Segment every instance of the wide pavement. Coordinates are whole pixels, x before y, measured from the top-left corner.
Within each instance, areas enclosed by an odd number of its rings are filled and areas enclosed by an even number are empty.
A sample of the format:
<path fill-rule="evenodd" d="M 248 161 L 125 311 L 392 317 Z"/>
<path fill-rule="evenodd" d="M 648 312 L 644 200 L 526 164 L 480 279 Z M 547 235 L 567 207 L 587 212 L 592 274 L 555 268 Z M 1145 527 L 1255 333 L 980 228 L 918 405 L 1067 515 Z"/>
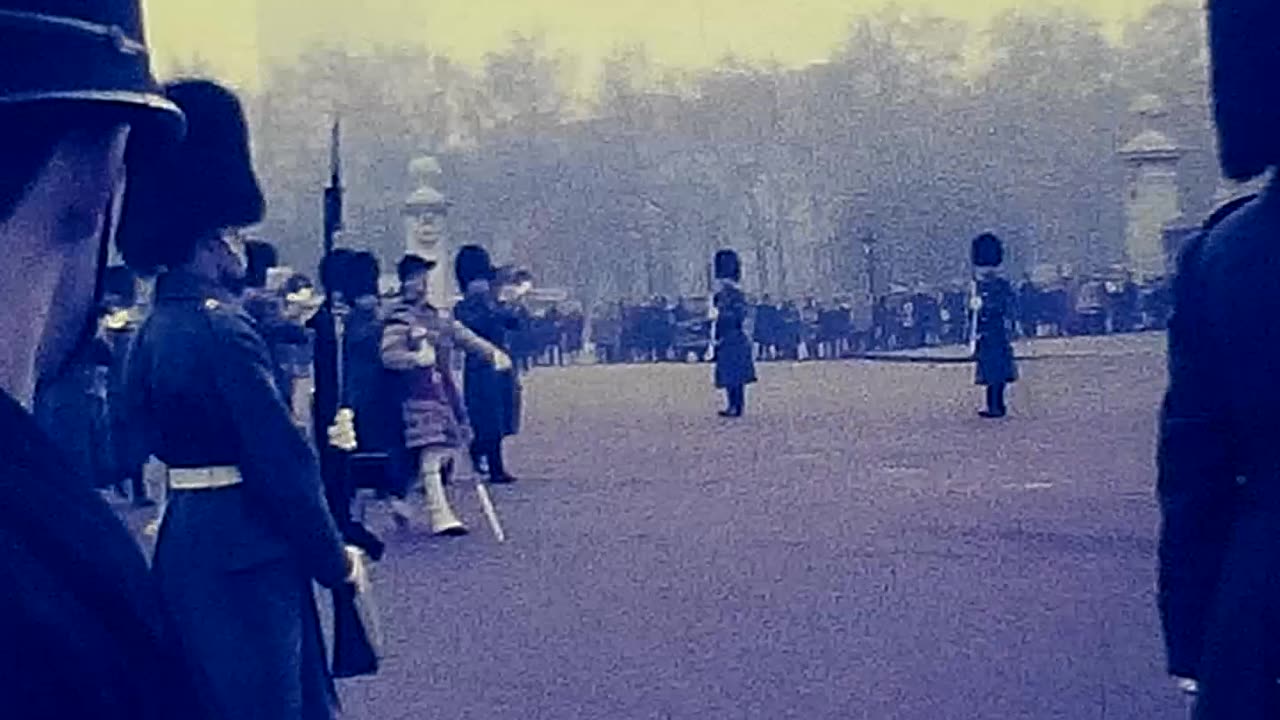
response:
<path fill-rule="evenodd" d="M 455 488 L 457 504 L 476 532 L 466 538 L 445 541 L 393 530 L 384 510 L 373 507 L 369 519 L 389 534 L 392 552 L 376 571 L 390 654 L 380 677 L 341 683 L 350 718 L 600 719 L 852 719 L 1179 718 L 1180 705 L 1164 676 L 1153 594 L 1157 516 L 1152 494 L 1155 414 L 1164 380 L 1162 340 L 1150 335 L 1107 339 L 1106 352 L 1028 361 L 1011 396 L 1012 417 L 995 423 L 975 417 L 980 398 L 967 366 L 850 362 L 765 365 L 743 421 L 719 420 L 708 366 L 590 367 L 536 371 L 528 380 L 525 433 L 511 444 L 511 464 L 524 480 L 493 491 L 510 540 L 499 546 L 488 532 L 473 491 Z"/>

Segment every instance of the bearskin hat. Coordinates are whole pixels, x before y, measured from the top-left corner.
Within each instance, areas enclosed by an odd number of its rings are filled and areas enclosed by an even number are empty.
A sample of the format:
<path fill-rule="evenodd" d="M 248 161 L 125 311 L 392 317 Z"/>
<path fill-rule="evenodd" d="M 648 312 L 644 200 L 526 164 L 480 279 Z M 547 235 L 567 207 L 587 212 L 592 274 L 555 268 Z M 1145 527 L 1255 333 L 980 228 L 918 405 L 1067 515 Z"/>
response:
<path fill-rule="evenodd" d="M 265 287 L 268 270 L 275 267 L 278 263 L 278 253 L 276 249 L 271 243 L 259 240 L 251 240 L 245 243 L 246 269 L 246 283 L 248 287 L 257 288 Z"/>
<path fill-rule="evenodd" d="M 476 280 L 494 280 L 496 276 L 496 270 L 492 264 L 489 253 L 482 247 L 477 245 L 466 245 L 460 248 L 455 259 L 455 276 L 459 290 L 466 293 L 467 285 Z"/>
<path fill-rule="evenodd" d="M 351 250 L 346 248 L 336 248 L 322 258 L 319 268 L 319 278 L 322 286 L 327 293 L 340 293 L 347 296 L 352 262 L 355 253 Z"/>
<path fill-rule="evenodd" d="M 199 239 L 226 228 L 241 228 L 257 224 L 264 216 L 265 200 L 251 162 L 248 130 L 241 102 L 231 90 L 207 80 L 186 80 L 165 85 L 165 94 L 187 117 L 187 135 L 171 152 L 139 162 L 128 161 L 129 175 L 117 241 L 119 249 L 128 264 L 143 272 L 188 262 Z M 140 152 L 131 144 L 129 154 Z"/>
<path fill-rule="evenodd" d="M 1280 4 L 1272 0 L 1211 0 L 1208 4 L 1208 23 L 1214 112 L 1219 143 L 1219 160 L 1224 176 L 1234 180 L 1247 180 L 1259 176 L 1275 165 L 1280 165 L 1280 97 L 1274 94 L 1275 68 L 1280 67 Z"/>
<path fill-rule="evenodd" d="M 113 265 L 105 269 L 103 280 L 103 291 L 104 295 L 114 296 L 130 306 L 136 302 L 137 288 L 137 275 L 125 265 Z"/>
<path fill-rule="evenodd" d="M 725 279 L 737 282 L 741 281 L 741 266 L 739 258 L 735 251 L 727 249 L 722 249 L 717 252 L 714 257 L 714 275 L 717 280 Z"/>
<path fill-rule="evenodd" d="M 352 299 L 378 295 L 378 283 L 381 271 L 377 258 L 371 251 L 359 251 L 352 256 L 349 264 L 346 295 Z"/>
<path fill-rule="evenodd" d="M 991 233 L 983 233 L 972 241 L 971 250 L 972 264 L 977 267 L 999 267 L 1003 262 L 1003 245 L 999 238 Z"/>

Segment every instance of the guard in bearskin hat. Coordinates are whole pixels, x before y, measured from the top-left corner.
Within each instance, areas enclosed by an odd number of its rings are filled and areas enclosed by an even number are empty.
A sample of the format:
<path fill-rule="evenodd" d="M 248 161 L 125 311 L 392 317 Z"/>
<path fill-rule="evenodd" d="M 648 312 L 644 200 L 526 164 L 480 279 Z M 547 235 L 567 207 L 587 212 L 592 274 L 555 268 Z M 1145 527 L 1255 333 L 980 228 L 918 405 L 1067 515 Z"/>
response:
<path fill-rule="evenodd" d="M 90 343 L 96 330 L 95 275 L 102 276 L 115 230 L 114 211 L 123 187 L 123 158 L 126 144 L 155 154 L 182 135 L 182 114 L 160 91 L 152 77 L 139 0 L 0 0 L 0 244 L 9 260 L 0 270 L 0 292 L 6 311 L 0 322 L 0 425 L 0 546 L 4 547 L 0 600 L 0 635 L 5 647 L 0 666 L 0 691 L 8 718 L 128 717 L 143 718 L 202 717 L 190 691 L 190 677 L 168 637 L 143 556 L 133 539 L 85 478 L 76 473 L 32 418 L 37 388 L 49 385 Z"/>
<path fill-rule="evenodd" d="M 998 273 L 1003 261 L 1003 244 L 994 234 L 984 233 L 973 240 L 971 246 L 972 262 L 975 268 L 975 279 L 971 298 L 973 352 L 976 363 L 976 384 L 986 387 L 986 406 L 978 415 L 987 418 L 1001 418 L 1007 414 L 1005 395 L 1006 386 L 1019 379 L 1011 339 L 1012 314 L 1015 306 L 1015 294 L 1011 283 Z"/>
<path fill-rule="evenodd" d="M 717 252 L 714 258 L 714 274 L 719 286 L 713 298 L 716 315 L 713 334 L 714 350 L 714 377 L 716 388 L 725 390 L 728 406 L 719 415 L 729 418 L 740 418 L 745 410 L 745 387 L 757 381 L 754 363 L 752 342 L 745 329 L 749 306 L 745 295 L 739 286 L 741 279 L 741 269 L 738 255 L 732 250 L 725 249 Z"/>
<path fill-rule="evenodd" d="M 135 342 L 127 374 L 127 396 L 137 401 L 133 420 L 147 432 L 139 456 L 153 455 L 168 466 L 168 493 L 152 566 L 188 661 L 196 667 L 202 698 L 219 718 L 329 719 L 337 701 L 328 672 L 312 581 L 333 589 L 363 582 L 364 554 L 344 543 L 327 506 L 315 453 L 296 428 L 276 381 L 267 344 L 230 291 L 245 274 L 243 228 L 261 220 L 265 203 L 251 164 L 247 131 L 240 102 L 232 92 L 212 82 L 195 80 L 169 84 L 165 94 L 187 114 L 190 130 L 181 144 L 161 161 L 131 170 L 120 230 L 122 254 L 136 268 L 159 268 L 154 305 Z M 350 438 L 335 437 L 334 442 L 349 448 Z"/>
<path fill-rule="evenodd" d="M 1159 603 L 1167 652 L 1167 667 L 1182 689 L 1194 695 L 1197 720 L 1259 720 L 1280 717 L 1280 537 L 1280 493 L 1276 492 L 1280 450 L 1272 430 L 1280 419 L 1280 386 L 1275 339 L 1280 336 L 1280 289 L 1275 280 L 1280 263 L 1280 195 L 1273 172 L 1280 163 L 1280 92 L 1273 77 L 1280 62 L 1280 5 L 1270 0 L 1210 0 L 1208 4 L 1213 99 L 1223 174 L 1240 182 L 1271 173 L 1270 182 L 1257 198 L 1237 201 L 1218 211 L 1181 253 L 1173 285 L 1174 307 L 1168 328 L 1169 380 L 1161 412 L 1157 487 L 1163 519 L 1159 547 Z"/>
<path fill-rule="evenodd" d="M 518 375 L 514 368 L 498 369 L 482 357 L 468 355 L 464 371 L 464 396 L 475 436 L 471 448 L 471 457 L 477 471 L 487 472 L 492 483 L 511 483 L 516 479 L 507 471 L 502 450 L 503 439 L 517 433 L 520 389 Z M 522 313 L 511 303 L 501 301 L 502 290 L 497 272 L 486 249 L 476 245 L 467 245 L 460 248 L 455 260 L 455 278 L 463 297 L 453 310 L 455 318 L 477 335 L 499 348 L 509 357 L 511 348 L 510 335 L 523 329 Z"/>

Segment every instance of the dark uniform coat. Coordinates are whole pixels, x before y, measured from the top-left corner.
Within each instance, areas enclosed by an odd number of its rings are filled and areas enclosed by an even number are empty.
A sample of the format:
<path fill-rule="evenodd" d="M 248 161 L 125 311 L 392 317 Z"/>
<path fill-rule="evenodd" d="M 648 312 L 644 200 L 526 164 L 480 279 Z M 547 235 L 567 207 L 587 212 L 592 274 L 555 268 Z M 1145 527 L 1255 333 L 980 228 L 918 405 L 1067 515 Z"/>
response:
<path fill-rule="evenodd" d="M 127 413 L 125 372 L 129 355 L 138 327 L 132 320 L 122 327 L 105 331 L 105 341 L 110 348 L 111 362 L 108 377 L 106 404 L 112 463 L 113 483 L 129 479 L 141 479 L 142 465 L 147 458 L 138 458 L 131 442 L 132 434 Z"/>
<path fill-rule="evenodd" d="M 713 298 L 717 313 L 714 327 L 715 353 L 714 379 L 716 387 L 722 389 L 756 383 L 752 341 L 744 330 L 749 307 L 745 295 L 735 285 L 719 290 Z"/>
<path fill-rule="evenodd" d="M 289 347 L 307 346 L 311 339 L 302 325 L 288 319 L 285 315 L 284 302 L 279 293 L 260 288 L 250 288 L 243 294 L 241 303 L 247 313 L 252 317 L 270 352 L 278 386 L 288 398 L 291 394 L 293 371 L 288 365 Z"/>
<path fill-rule="evenodd" d="M 1280 677 L 1280 443 L 1276 428 L 1280 397 L 1280 295 L 1280 196 L 1274 183 L 1259 199 L 1234 212 L 1209 234 L 1191 241 L 1180 258 L 1169 337 L 1169 384 L 1162 408 L 1158 452 L 1158 491 L 1163 519 L 1160 546 L 1159 600 L 1171 673 L 1201 681 L 1201 720 L 1258 720 L 1280 717 L 1276 678 Z"/>
<path fill-rule="evenodd" d="M 326 720 L 332 716 L 333 697 L 314 599 L 312 579 L 330 588 L 343 582 L 346 569 L 342 545 L 322 493 L 315 454 L 293 422 L 274 380 L 270 354 L 250 317 L 209 284 L 188 274 L 170 273 L 159 278 L 153 312 L 139 332 L 128 371 L 128 390 L 140 427 L 146 431 L 150 453 L 173 469 L 237 465 L 244 481 L 239 485 L 215 490 L 170 491 L 153 566 L 189 661 L 194 665 L 207 705 L 225 720 Z"/>
<path fill-rule="evenodd" d="M 991 385 L 1013 383 L 1019 378 L 1010 337 L 1010 324 L 1015 306 L 1015 295 L 1012 285 L 1007 279 L 994 275 L 986 275 L 977 279 L 976 290 L 980 303 L 976 326 L 976 385 Z"/>
<path fill-rule="evenodd" d="M 84 476 L 67 464 L 47 436 L 38 429 L 31 415 L 9 396 L 0 392 L 0 547 L 4 548 L 0 570 L 0 639 L 0 692 L 5 708 L 0 715 L 15 720 L 61 720 L 67 718 L 128 718 L 132 720 L 169 720 L 175 718 L 205 718 L 168 627 L 143 555 L 134 540 Z"/>
<path fill-rule="evenodd" d="M 40 388 L 36 401 L 36 417 L 41 427 L 53 440 L 69 463 L 96 487 L 103 488 L 115 484 L 114 459 L 116 454 L 111 444 L 107 411 L 107 384 L 112 351 L 101 337 L 97 337 L 84 348 L 84 357 L 72 364 L 68 372 L 56 381 Z"/>
<path fill-rule="evenodd" d="M 382 362 L 381 347 L 384 320 L 380 308 L 375 305 L 356 303 L 345 322 L 343 345 L 344 404 L 354 410 L 356 433 L 360 452 L 389 452 L 400 442 L 401 432 L 399 398 L 395 395 L 394 374 L 387 371 Z"/>
<path fill-rule="evenodd" d="M 519 431 L 520 408 L 520 384 L 516 370 L 497 372 L 489 358 L 469 352 L 465 360 L 463 390 L 468 414 L 477 440 L 483 441 L 515 435 Z M 481 338 L 509 354 L 509 334 L 524 329 L 527 323 L 518 310 L 508 305 L 494 301 L 487 294 L 469 294 L 454 307 L 454 317 Z"/>

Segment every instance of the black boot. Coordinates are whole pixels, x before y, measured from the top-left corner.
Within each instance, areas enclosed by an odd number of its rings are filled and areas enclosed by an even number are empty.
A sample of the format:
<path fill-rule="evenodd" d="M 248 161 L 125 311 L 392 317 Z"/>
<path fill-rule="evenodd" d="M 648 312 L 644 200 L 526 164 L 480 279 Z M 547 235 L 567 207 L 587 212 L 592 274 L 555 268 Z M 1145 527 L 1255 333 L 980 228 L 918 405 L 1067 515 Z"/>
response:
<path fill-rule="evenodd" d="M 993 384 L 986 387 L 986 392 L 987 408 L 979 412 L 980 417 L 993 419 L 1006 417 L 1007 409 L 1004 402 L 1004 384 Z"/>
<path fill-rule="evenodd" d="M 489 475 L 491 484 L 509 484 L 514 483 L 518 480 L 507 472 L 502 454 L 501 439 L 491 442 L 486 454 L 488 465 Z"/>
<path fill-rule="evenodd" d="M 739 418 L 743 416 L 745 401 L 745 388 L 742 386 L 735 386 L 726 389 L 727 403 L 727 409 L 720 413 L 721 417 L 732 418 Z"/>

